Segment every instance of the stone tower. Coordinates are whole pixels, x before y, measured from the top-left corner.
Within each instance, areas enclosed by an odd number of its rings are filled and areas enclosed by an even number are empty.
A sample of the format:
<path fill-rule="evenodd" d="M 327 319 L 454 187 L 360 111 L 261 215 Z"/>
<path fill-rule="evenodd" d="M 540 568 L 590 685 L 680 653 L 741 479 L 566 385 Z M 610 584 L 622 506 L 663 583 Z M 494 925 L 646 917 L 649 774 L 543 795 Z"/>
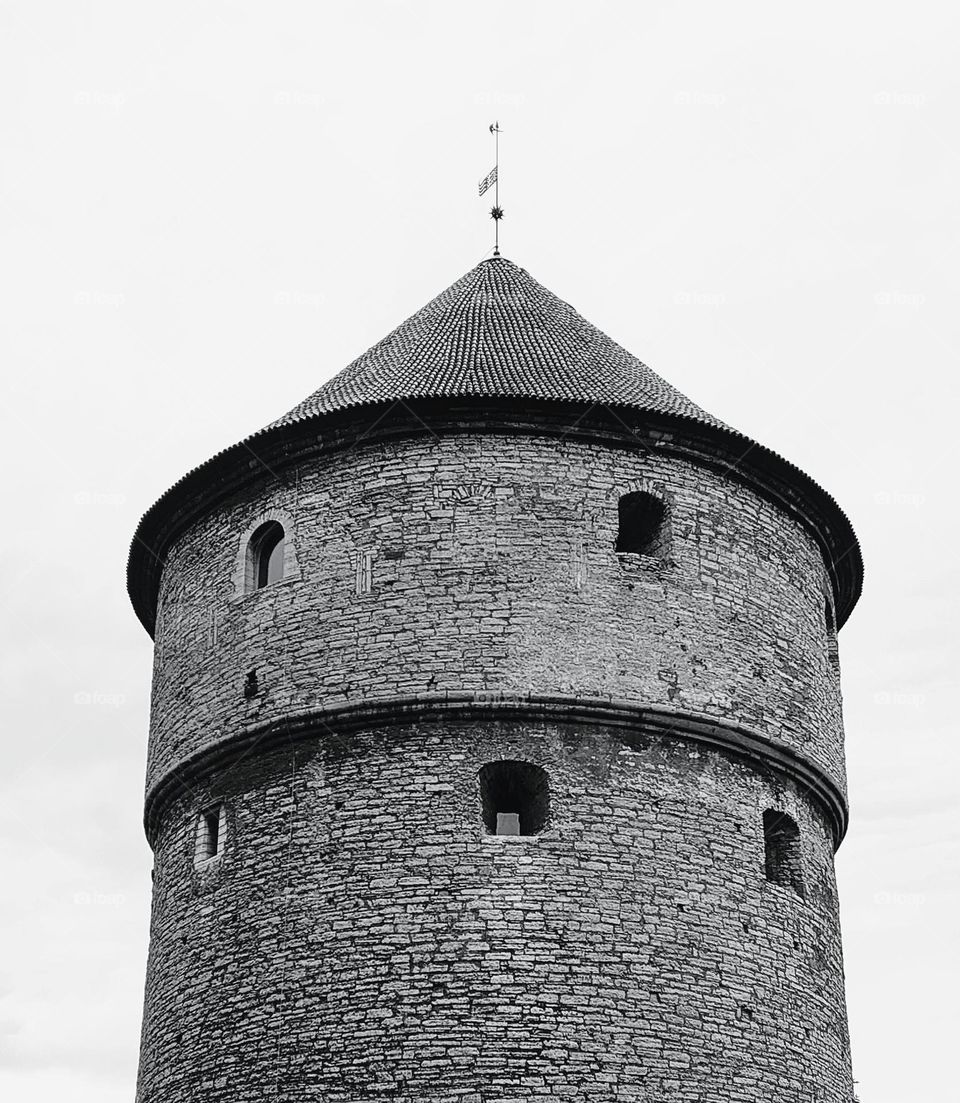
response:
<path fill-rule="evenodd" d="M 187 474 L 145 514 L 131 549 L 128 586 L 137 615 L 156 639 L 145 821 L 156 864 L 138 1098 L 141 1103 L 286 1100 L 325 1103 L 534 1103 L 544 1101 L 849 1103 L 852 1091 L 833 856 L 847 825 L 837 633 L 859 597 L 862 568 L 856 537 L 834 499 L 793 465 L 705 413 L 508 260 L 486 260 L 277 422 Z"/>

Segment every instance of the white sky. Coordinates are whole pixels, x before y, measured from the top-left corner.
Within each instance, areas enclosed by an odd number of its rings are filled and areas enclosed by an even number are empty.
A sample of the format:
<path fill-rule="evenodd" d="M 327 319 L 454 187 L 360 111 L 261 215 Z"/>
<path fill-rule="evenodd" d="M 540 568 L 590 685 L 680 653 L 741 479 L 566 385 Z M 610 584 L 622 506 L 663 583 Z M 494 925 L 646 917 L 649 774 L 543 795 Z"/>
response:
<path fill-rule="evenodd" d="M 491 227 L 475 185 L 493 162 L 488 122 L 502 123 L 503 251 L 701 405 L 795 461 L 836 495 L 861 537 L 867 569 L 864 599 L 841 636 L 853 825 L 838 857 L 855 1071 L 864 1103 L 956 1102 L 958 833 L 952 706 L 957 687 L 956 369 L 958 352 L 958 13 L 945 3 L 432 3 L 0 3 L 0 198 L 5 471 L 0 675 L 4 768 L 0 777 L 0 1097 L 25 1103 L 113 1103 L 133 1096 L 146 951 L 150 858 L 140 825 L 151 649 L 124 596 L 126 548 L 140 513 L 186 470 L 282 413 L 487 254 Z"/>

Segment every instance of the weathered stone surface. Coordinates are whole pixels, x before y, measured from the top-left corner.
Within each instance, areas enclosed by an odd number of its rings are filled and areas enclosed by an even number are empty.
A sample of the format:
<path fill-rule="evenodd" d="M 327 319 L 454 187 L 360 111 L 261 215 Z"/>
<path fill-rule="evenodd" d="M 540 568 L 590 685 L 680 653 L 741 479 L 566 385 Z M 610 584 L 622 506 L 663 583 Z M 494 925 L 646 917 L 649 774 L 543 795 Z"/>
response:
<path fill-rule="evenodd" d="M 847 818 L 836 632 L 858 597 L 863 568 L 850 524 L 825 492 L 781 458 L 710 418 L 515 267 L 492 262 L 475 270 L 283 419 L 188 474 L 143 517 L 131 554 L 127 581 L 137 615 L 156 641 L 145 820 L 156 863 L 138 1103 L 239 1103 L 281 1098 L 334 1103 L 546 1103 L 550 1101 L 851 1103 L 852 1089 L 833 857 Z M 283 579 L 249 593 L 260 576 L 249 542 L 267 521 L 284 526 Z M 656 497 L 624 504 L 626 554 L 616 554 L 619 498 L 636 491 Z"/>
<path fill-rule="evenodd" d="M 304 463 L 230 500 L 191 527 L 170 551 L 162 576 L 148 776 L 156 878 L 138 1101 L 301 1099 L 330 1101 L 724 1100 L 846 1103 L 852 1096 L 832 855 L 836 839 L 821 801 L 775 768 L 687 738 L 683 723 L 693 717 L 746 728 L 797 755 L 843 791 L 840 691 L 823 612 L 828 583 L 820 551 L 807 529 L 730 474 L 659 454 L 536 435 L 423 434 Z M 404 719 L 396 700 L 471 692 L 479 702 L 616 701 L 675 712 L 675 732 L 575 723 L 490 716 Z M 477 772 L 485 762 L 514 758 L 544 767 L 550 778 L 550 826 L 536 837 L 488 837 L 481 822 Z M 618 497 L 641 488 L 668 501 L 669 554 L 663 561 L 615 555 Z M 764 878 L 763 811 L 786 810 L 801 828 L 805 898 Z M 281 519 L 287 530 L 288 579 L 251 594 L 242 593 L 244 542 L 264 518 Z M 391 701 L 391 723 L 293 724 L 322 707 Z M 220 801 L 226 810 L 222 857 L 196 866 L 197 815 Z M 358 594 L 357 556 L 373 551 L 372 590 Z"/>
<path fill-rule="evenodd" d="M 313 740 L 240 763 L 169 807 L 156 843 L 156 879 L 140 1100 L 306 1098 L 329 1101 L 506 1099 L 847 1101 L 851 1092 L 831 833 L 806 796 L 728 757 L 672 738 L 623 737 L 623 732 L 563 725 L 438 723 L 368 730 L 335 739 L 320 731 Z M 485 762 L 502 757 L 530 760 L 550 773 L 551 821 L 544 833 L 533 837 L 485 836 L 479 815 L 477 772 Z M 802 827 L 806 899 L 765 880 L 761 816 L 768 806 L 787 810 Z M 195 808 L 215 799 L 230 809 L 225 853 L 210 869 L 193 869 Z M 437 793 L 434 777 L 447 778 L 450 788 Z"/>
<path fill-rule="evenodd" d="M 828 584 L 819 549 L 805 529 L 734 478 L 668 457 L 549 438 L 428 434 L 417 439 L 357 448 L 330 461 L 300 467 L 229 503 L 192 528 L 171 550 L 164 569 L 158 623 L 148 788 L 184 758 L 249 726 L 328 704 L 418 693 L 468 690 L 507 694 L 560 694 L 632 700 L 745 724 L 800 752 L 843 786 L 839 676 L 829 660 L 823 601 Z M 289 520 L 299 576 L 238 599 L 236 589 L 241 536 L 280 513 Z M 652 489 L 668 501 L 671 555 L 663 562 L 614 554 L 619 496 L 633 489 Z M 373 550 L 373 590 L 356 594 L 356 555 Z M 262 693 L 251 706 L 241 697 L 245 674 L 255 667 Z"/>

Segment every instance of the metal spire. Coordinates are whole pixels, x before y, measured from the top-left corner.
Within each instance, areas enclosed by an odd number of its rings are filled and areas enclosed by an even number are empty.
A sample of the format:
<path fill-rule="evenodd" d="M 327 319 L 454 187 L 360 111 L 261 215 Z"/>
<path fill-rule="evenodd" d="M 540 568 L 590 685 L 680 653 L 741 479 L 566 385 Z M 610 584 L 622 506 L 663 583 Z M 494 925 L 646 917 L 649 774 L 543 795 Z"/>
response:
<path fill-rule="evenodd" d="M 489 125 L 489 130 L 495 137 L 495 167 L 479 183 L 479 193 L 481 197 L 492 184 L 495 188 L 495 194 L 494 205 L 489 213 L 495 222 L 495 239 L 494 256 L 499 256 L 499 222 L 503 216 L 503 211 L 499 204 L 499 183 L 498 179 L 499 157 L 499 135 L 500 131 L 499 122 Z"/>
<path fill-rule="evenodd" d="M 495 137 L 495 157 L 494 180 L 495 194 L 494 205 L 491 209 L 490 214 L 495 223 L 495 239 L 494 256 L 499 256 L 499 223 L 503 216 L 503 211 L 499 204 L 499 138 L 500 128 L 498 121 L 488 127 Z"/>

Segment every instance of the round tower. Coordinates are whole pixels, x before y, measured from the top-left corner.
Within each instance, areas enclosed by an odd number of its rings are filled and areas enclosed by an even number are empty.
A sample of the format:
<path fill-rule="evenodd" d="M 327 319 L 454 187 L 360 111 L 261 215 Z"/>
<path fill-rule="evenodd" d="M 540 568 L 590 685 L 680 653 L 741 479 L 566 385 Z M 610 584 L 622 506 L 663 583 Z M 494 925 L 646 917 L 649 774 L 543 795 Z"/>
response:
<path fill-rule="evenodd" d="M 325 1103 L 718 1100 L 848 1103 L 852 1090 L 833 857 L 847 820 L 836 633 L 858 599 L 862 570 L 855 534 L 833 499 L 793 465 L 704 412 L 506 258 L 486 260 L 280 420 L 186 475 L 143 516 L 130 552 L 129 595 L 156 645 L 145 820 L 156 863 L 138 1096 L 140 1103 L 309 1099 Z"/>

